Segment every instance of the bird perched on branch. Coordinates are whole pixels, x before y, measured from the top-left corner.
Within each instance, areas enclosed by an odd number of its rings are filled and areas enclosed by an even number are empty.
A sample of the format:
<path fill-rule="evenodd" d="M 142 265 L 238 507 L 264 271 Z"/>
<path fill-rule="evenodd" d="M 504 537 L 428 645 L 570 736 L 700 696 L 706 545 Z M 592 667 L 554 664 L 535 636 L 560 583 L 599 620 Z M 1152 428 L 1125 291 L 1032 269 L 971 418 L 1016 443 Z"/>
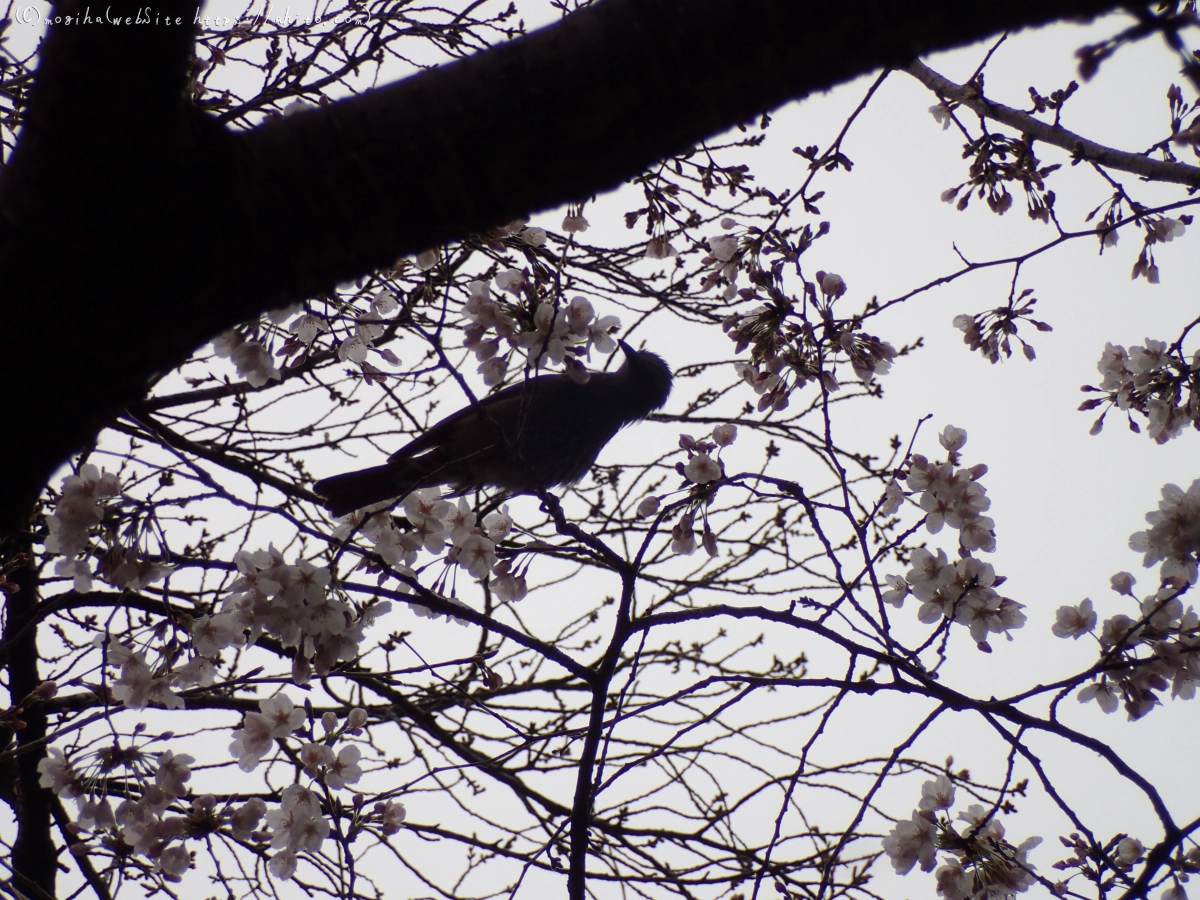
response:
<path fill-rule="evenodd" d="M 673 374 L 664 360 L 652 352 L 635 350 L 619 341 L 625 360 L 615 373 L 593 373 L 582 385 L 560 374 L 541 375 L 510 386 L 450 415 L 390 457 L 386 464 L 323 479 L 313 486 L 334 516 L 342 516 L 354 510 L 431 486 L 450 485 L 457 494 L 485 486 L 499 488 L 514 495 L 578 482 L 618 430 L 645 417 L 665 404 L 672 388 Z"/>

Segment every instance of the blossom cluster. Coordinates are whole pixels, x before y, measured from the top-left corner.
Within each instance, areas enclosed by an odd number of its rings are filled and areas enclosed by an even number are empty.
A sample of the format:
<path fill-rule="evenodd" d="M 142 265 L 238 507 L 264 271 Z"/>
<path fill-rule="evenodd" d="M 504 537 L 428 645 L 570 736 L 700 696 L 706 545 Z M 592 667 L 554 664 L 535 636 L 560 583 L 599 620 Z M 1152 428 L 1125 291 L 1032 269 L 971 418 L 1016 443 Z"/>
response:
<path fill-rule="evenodd" d="M 708 522 L 707 509 L 714 495 L 711 486 L 724 477 L 724 465 L 720 459 L 720 451 L 734 442 L 737 436 L 737 425 L 726 424 L 715 427 L 709 439 L 697 439 L 690 435 L 680 434 L 678 446 L 688 454 L 687 463 L 677 463 L 677 471 L 685 478 L 690 497 L 672 531 L 671 552 L 690 556 L 697 548 L 695 522 L 698 512 L 702 517 L 702 531 L 701 544 L 710 558 L 717 555 L 717 539 Z M 643 499 L 637 508 L 638 519 L 655 515 L 660 508 L 663 496 L 651 495 Z"/>
<path fill-rule="evenodd" d="M 94 837 L 112 852 L 144 855 L 164 881 L 179 882 L 192 863 L 187 840 L 207 840 L 216 834 L 236 841 L 268 845 L 276 851 L 268 863 L 272 875 L 284 879 L 294 876 L 300 853 L 317 853 L 332 827 L 315 789 L 295 782 L 282 790 L 278 807 L 270 808 L 263 798 L 220 804 L 212 794 L 188 797 L 194 758 L 188 754 L 147 750 L 147 744 L 116 744 L 70 758 L 54 746 L 38 765 L 39 783 L 64 800 L 73 800 L 79 808 L 71 829 L 86 842 Z M 342 790 L 362 779 L 361 752 L 355 743 L 335 744 L 349 734 L 360 735 L 368 719 L 366 711 L 356 707 L 341 724 L 333 711 L 322 715 L 323 739 L 303 742 L 295 749 L 307 775 L 327 790 Z M 252 771 L 277 741 L 313 736 L 306 726 L 306 714 L 283 693 L 260 701 L 260 712 L 248 713 L 230 748 L 243 770 Z M 374 814 L 358 814 L 360 822 L 376 824 L 384 834 L 395 834 L 406 816 L 403 804 L 387 801 L 374 804 Z M 116 789 L 110 780 L 117 779 L 121 800 L 114 810 L 110 796 Z M 358 794 L 356 808 L 364 799 Z"/>
<path fill-rule="evenodd" d="M 1012 339 L 1018 342 L 1026 359 L 1032 362 L 1036 357 L 1035 348 L 1018 334 L 1019 326 L 1022 320 L 1026 321 L 1041 333 L 1053 331 L 1052 325 L 1031 317 L 1038 299 L 1030 296 L 1033 291 L 1027 288 L 1009 305 L 972 315 L 962 314 L 954 317 L 952 324 L 964 334 L 963 341 L 971 351 L 977 351 L 992 364 L 999 363 L 1002 354 L 1005 359 L 1012 357 Z"/>
<path fill-rule="evenodd" d="M 335 535 L 345 536 L 357 529 L 373 543 L 375 551 L 393 570 L 415 581 L 416 575 L 412 569 L 421 551 L 443 556 L 448 568 L 460 567 L 480 581 L 489 578 L 490 591 L 503 601 L 519 601 L 527 595 L 526 566 L 514 566 L 512 558 L 499 559 L 495 547 L 513 530 L 513 521 L 506 505 L 484 517 L 482 524 L 464 498 L 453 503 L 443 497 L 439 488 L 429 488 L 412 492 L 400 504 L 411 527 L 402 531 L 387 510 L 378 511 L 374 508 L 357 511 L 344 518 Z M 432 614 L 415 599 L 411 606 L 420 614 Z M 404 584 L 400 589 L 407 593 L 408 586 Z"/>
<path fill-rule="evenodd" d="M 896 872 L 907 875 L 918 862 L 923 872 L 935 871 L 936 893 L 945 900 L 989 900 L 1024 892 L 1037 881 L 1028 857 L 1028 852 L 1042 842 L 1040 837 L 1030 837 L 1015 846 L 1005 840 L 1005 830 L 1000 820 L 981 804 L 971 804 L 954 819 L 966 825 L 956 827 L 948 814 L 937 814 L 954 806 L 955 788 L 949 776 L 942 774 L 924 784 L 919 805 L 908 820 L 901 820 L 882 840 L 883 849 Z M 945 853 L 942 866 L 937 867 L 938 852 Z"/>
<path fill-rule="evenodd" d="M 517 298 L 525 294 L 531 304 L 536 302 L 530 328 L 522 328 L 518 322 L 519 312 L 514 303 L 493 299 L 491 280 L 475 280 L 468 285 L 469 297 L 463 308 L 463 314 L 468 323 L 464 329 L 464 345 L 473 352 L 480 364 L 478 368 L 488 386 L 503 382 L 512 354 L 500 354 L 502 340 L 524 352 L 531 366 L 539 368 L 548 364 L 563 365 L 568 376 L 580 383 L 588 381 L 588 372 L 581 359 L 589 355 L 592 348 L 603 354 L 613 353 L 617 345 L 612 335 L 619 329 L 620 321 L 616 316 L 599 316 L 586 297 L 576 296 L 562 307 L 538 297 L 525 272 L 511 267 L 496 274 L 495 286 Z"/>
<path fill-rule="evenodd" d="M 359 610 L 330 593 L 330 570 L 301 559 L 289 566 L 272 544 L 268 550 L 238 552 L 234 560 L 241 576 L 231 585 L 217 614 L 196 618 L 191 627 L 193 642 L 197 655 L 214 660 L 224 647 L 235 647 L 247 642 L 253 644 L 264 631 L 279 640 L 283 647 L 294 650 L 293 677 L 297 684 L 307 684 L 314 668 L 322 678 L 338 663 L 357 657 L 365 629 L 392 608 L 389 602 L 381 601 Z"/>
<path fill-rule="evenodd" d="M 1104 620 L 1099 636 L 1102 672 L 1077 694 L 1081 702 L 1095 701 L 1105 713 L 1114 713 L 1122 701 L 1131 721 L 1143 717 L 1161 702 L 1158 695 L 1170 688 L 1172 698 L 1193 699 L 1200 676 L 1200 618 L 1191 606 L 1185 609 L 1179 595 L 1197 580 L 1197 558 L 1200 554 L 1200 478 L 1186 492 L 1174 484 L 1164 485 L 1158 509 L 1145 516 L 1152 528 L 1130 535 L 1130 548 L 1144 553 L 1144 565 L 1150 567 L 1160 562 L 1159 589 L 1138 600 L 1132 589 L 1137 580 L 1129 572 L 1119 572 L 1111 578 L 1112 589 L 1138 603 L 1137 616 L 1119 614 Z M 1089 598 L 1077 604 L 1059 607 L 1052 631 L 1059 637 L 1076 639 L 1095 630 L 1098 619 Z"/>
<path fill-rule="evenodd" d="M 707 291 L 718 285 L 724 285 L 723 292 L 724 299 L 731 300 L 738 295 L 737 280 L 742 258 L 746 250 L 739 247 L 739 238 L 734 234 L 727 233 L 722 235 L 707 238 L 709 253 L 701 261 L 709 270 L 701 282 L 701 291 Z M 728 233 L 737 226 L 734 219 L 726 217 L 721 220 L 721 227 Z M 669 243 L 666 250 L 655 250 L 662 255 L 668 255 L 671 249 Z M 651 256 L 649 247 L 646 255 Z"/>
<path fill-rule="evenodd" d="M 270 379 L 281 380 L 281 372 L 274 363 L 269 350 L 260 340 L 247 338 L 240 330 L 234 329 L 226 331 L 211 342 L 217 357 L 230 359 L 236 368 L 237 374 L 254 387 L 263 387 Z"/>
<path fill-rule="evenodd" d="M 1147 339 L 1145 345 L 1136 345 L 1126 350 L 1124 346 L 1107 343 L 1097 367 L 1103 378 L 1099 386 L 1084 385 L 1084 392 L 1103 392 L 1105 396 L 1084 401 L 1078 409 L 1086 411 L 1107 403 L 1107 407 L 1091 428 L 1091 435 L 1099 434 L 1108 411 L 1115 407 L 1127 414 L 1132 431 L 1141 431 L 1130 415 L 1136 412 L 1148 419 L 1147 434 L 1160 445 L 1179 435 L 1188 423 L 1200 431 L 1200 350 L 1196 351 L 1189 362 L 1179 352 L 1173 353 L 1164 341 Z"/>
<path fill-rule="evenodd" d="M 1160 273 L 1151 248 L 1154 244 L 1170 242 L 1186 233 L 1186 225 L 1193 223 L 1192 216 L 1184 214 L 1177 218 L 1162 216 L 1147 216 L 1138 220 L 1138 224 L 1144 231 L 1143 246 L 1131 272 L 1131 280 L 1143 277 L 1151 284 L 1158 284 L 1160 280 Z M 1112 246 L 1116 244 L 1116 229 L 1106 233 L 1102 238 L 1102 247 L 1110 237 Z"/>
<path fill-rule="evenodd" d="M 85 843 L 93 837 L 115 853 L 140 854 L 150 860 L 155 871 L 166 881 L 179 882 L 192 863 L 185 840 L 221 831 L 236 840 L 250 840 L 267 807 L 264 801 L 255 797 L 239 805 L 229 803 L 218 809 L 213 795 L 196 796 L 188 805 L 181 802 L 189 792 L 193 756 L 166 750 L 154 753 L 143 746 L 113 744 L 101 750 L 70 758 L 53 746 L 38 766 L 39 783 L 62 799 L 75 801 L 78 810 L 71 828 Z M 122 799 L 114 810 L 110 797 L 109 778 L 119 779 Z"/>
<path fill-rule="evenodd" d="M 75 558 L 90 547 L 92 529 L 100 524 L 105 514 L 105 500 L 120 494 L 120 482 L 115 474 L 101 471 L 94 465 L 89 463 L 81 466 L 77 474 L 67 476 L 63 481 L 61 494 L 53 514 L 47 518 L 49 534 L 44 543 L 46 553 L 61 554 L 64 558 L 56 562 L 56 575 L 74 578 L 74 586 L 77 591 L 89 591 L 92 585 L 91 570 L 88 560 Z"/>
<path fill-rule="evenodd" d="M 1024 626 L 1023 605 L 1001 595 L 995 590 L 1005 579 L 996 575 L 993 566 L 970 555 L 976 551 L 992 552 L 996 548 L 994 521 L 983 514 L 991 504 L 979 480 L 988 470 L 982 463 L 968 468 L 959 467 L 961 449 L 967 441 L 966 431 L 951 425 L 945 428 L 938 439 L 948 453 L 946 462 L 934 463 L 918 453 L 910 456 L 904 482 L 910 490 L 907 494 L 894 479 L 887 487 L 878 512 L 884 516 L 897 512 L 906 496 L 914 496 L 924 512 L 926 530 L 935 535 L 946 525 L 958 531 L 960 558 L 952 564 L 944 550 L 915 549 L 911 558 L 912 566 L 904 576 L 887 575 L 889 589 L 881 595 L 884 602 L 899 608 L 910 593 L 919 601 L 918 620 L 929 624 L 944 619 L 966 626 L 981 649 L 989 650 L 986 639 L 989 633 L 1006 633 Z"/>
<path fill-rule="evenodd" d="M 46 552 L 63 556 L 55 564 L 55 575 L 72 578 L 74 590 L 82 592 L 91 590 L 93 571 L 90 555 L 99 555 L 97 572 L 104 580 L 120 588 L 137 591 L 164 578 L 174 570 L 174 566 L 145 559 L 135 547 L 114 546 L 102 553 L 97 552 L 93 544 L 93 537 L 113 511 L 106 501 L 121 494 L 121 485 L 115 473 L 102 472 L 92 463 L 81 465 L 78 472 L 65 478 L 53 513 L 47 517 L 48 535 L 44 544 Z"/>
<path fill-rule="evenodd" d="M 751 361 L 734 363 L 738 375 L 759 395 L 758 410 L 787 408 L 791 392 L 802 387 L 811 380 L 819 381 L 825 391 L 833 392 L 841 388 L 833 367 L 828 366 L 829 358 L 844 353 L 856 377 L 866 386 L 889 371 L 897 352 L 893 345 L 854 327 L 853 322 L 838 322 L 832 318 L 832 304 L 847 291 L 845 281 L 836 274 L 817 271 L 815 286 L 809 286 L 814 295 L 819 288 L 821 299 L 817 306 L 821 311 L 830 345 L 822 347 L 812 328 L 793 322 L 794 304 L 777 295 L 771 305 L 761 305 L 743 314 L 731 314 L 721 325 L 736 345 L 736 354 L 751 348 Z"/>

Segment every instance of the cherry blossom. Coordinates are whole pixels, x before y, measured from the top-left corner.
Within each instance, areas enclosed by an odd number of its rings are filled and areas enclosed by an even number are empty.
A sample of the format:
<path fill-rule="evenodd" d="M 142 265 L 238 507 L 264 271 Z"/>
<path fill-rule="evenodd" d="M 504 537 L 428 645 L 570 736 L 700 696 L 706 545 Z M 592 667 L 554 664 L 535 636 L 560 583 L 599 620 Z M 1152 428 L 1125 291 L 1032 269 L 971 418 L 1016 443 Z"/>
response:
<path fill-rule="evenodd" d="M 190 854 L 182 844 L 173 844 L 162 851 L 157 863 L 158 869 L 167 875 L 179 879 L 191 866 Z"/>
<path fill-rule="evenodd" d="M 694 531 L 694 511 L 690 509 L 684 512 L 672 530 L 672 542 L 671 546 L 672 552 L 682 555 L 690 555 L 696 550 L 696 543 Z"/>
<path fill-rule="evenodd" d="M 518 602 L 526 597 L 528 590 L 528 585 L 523 572 L 514 570 L 510 559 L 505 559 L 498 562 L 492 571 L 490 586 L 493 593 L 504 602 Z"/>
<path fill-rule="evenodd" d="M 922 797 L 919 803 L 919 810 L 937 810 L 950 808 L 954 804 L 955 788 L 953 783 L 946 774 L 939 774 L 934 780 L 925 782 L 922 787 Z"/>
<path fill-rule="evenodd" d="M 1110 583 L 1112 588 L 1116 593 L 1132 597 L 1132 587 L 1136 582 L 1136 578 L 1130 573 L 1125 571 L 1114 574 L 1110 579 Z"/>
<path fill-rule="evenodd" d="M 59 796 L 68 799 L 81 796 L 81 789 L 78 776 L 61 750 L 53 746 L 48 748 L 48 755 L 38 762 L 39 786 L 49 789 Z"/>
<path fill-rule="evenodd" d="M 280 370 L 275 366 L 267 348 L 259 340 L 244 341 L 231 352 L 231 360 L 235 365 L 238 375 L 254 387 L 262 387 L 270 379 L 281 380 Z"/>
<path fill-rule="evenodd" d="M 304 709 L 295 707 L 288 695 L 282 693 L 259 701 L 260 713 L 246 713 L 242 728 L 233 732 L 234 740 L 230 747 L 231 754 L 238 758 L 240 767 L 245 771 L 252 771 L 271 748 L 275 740 L 286 737 L 303 726 L 305 721 Z"/>
<path fill-rule="evenodd" d="M 508 505 L 504 503 L 499 511 L 494 511 L 485 516 L 483 523 L 485 532 L 492 541 L 498 543 L 506 538 L 513 528 L 514 523 L 509 511 Z"/>
<path fill-rule="evenodd" d="M 935 867 L 937 827 L 929 814 L 914 811 L 910 820 L 897 822 L 894 828 L 883 840 L 883 848 L 897 874 L 907 874 L 919 861 L 922 871 L 932 871 Z"/>
<path fill-rule="evenodd" d="M 257 797 L 250 799 L 234 811 L 230 816 L 231 831 L 235 838 L 241 840 L 249 840 L 252 833 L 256 831 L 259 822 L 265 815 L 267 811 L 267 805 L 262 799 Z"/>
<path fill-rule="evenodd" d="M 287 880 L 292 878 L 297 870 L 298 862 L 296 855 L 290 851 L 283 850 L 276 853 L 270 858 L 268 864 L 271 874 L 282 880 Z"/>
<path fill-rule="evenodd" d="M 381 829 L 386 836 L 398 833 L 401 823 L 406 819 L 406 810 L 403 804 L 390 801 L 375 804 L 374 810 L 381 820 Z"/>
<path fill-rule="evenodd" d="M 647 518 L 653 516 L 658 512 L 661 502 L 658 496 L 651 495 L 642 499 L 639 503 L 636 510 L 636 515 L 638 519 Z"/>
<path fill-rule="evenodd" d="M 678 256 L 678 251 L 669 241 L 666 235 L 660 236 L 652 237 L 647 243 L 644 255 L 646 259 L 661 259 L 674 257 Z"/>
<path fill-rule="evenodd" d="M 351 744 L 343 747 L 333 759 L 328 763 L 328 770 L 325 776 L 325 784 L 332 789 L 342 789 L 348 784 L 353 784 L 359 781 L 362 776 L 362 771 L 358 764 L 361 758 L 361 752 L 357 746 Z"/>
<path fill-rule="evenodd" d="M 488 575 L 497 562 L 494 543 L 482 535 L 477 533 L 469 536 L 461 543 L 458 557 L 458 561 L 474 578 L 483 579 Z"/>
<path fill-rule="evenodd" d="M 295 319 L 288 328 L 289 332 L 295 335 L 296 339 L 305 344 L 311 344 L 318 334 L 331 332 L 331 328 L 324 319 L 311 313 L 307 313 Z"/>
<path fill-rule="evenodd" d="M 160 755 L 155 780 L 156 785 L 166 793 L 179 797 L 187 793 L 186 783 L 191 777 L 190 765 L 195 762 L 195 758 L 187 754 L 176 754 L 167 749 Z"/>
<path fill-rule="evenodd" d="M 1086 598 L 1076 606 L 1060 606 L 1056 612 L 1056 621 L 1051 630 L 1056 636 L 1064 638 L 1069 637 L 1077 640 L 1081 636 L 1090 632 L 1094 629 L 1097 622 L 1097 614 L 1093 611 L 1091 600 Z"/>
<path fill-rule="evenodd" d="M 714 460 L 706 453 L 699 453 L 691 457 L 685 467 L 685 476 L 695 484 L 706 484 L 720 479 L 723 473 L 720 464 Z"/>
<path fill-rule="evenodd" d="M 1100 681 L 1088 685 L 1081 689 L 1077 695 L 1079 702 L 1084 703 L 1095 700 L 1106 714 L 1111 714 L 1117 710 L 1119 703 L 1118 695 L 1112 685 L 1105 681 Z"/>

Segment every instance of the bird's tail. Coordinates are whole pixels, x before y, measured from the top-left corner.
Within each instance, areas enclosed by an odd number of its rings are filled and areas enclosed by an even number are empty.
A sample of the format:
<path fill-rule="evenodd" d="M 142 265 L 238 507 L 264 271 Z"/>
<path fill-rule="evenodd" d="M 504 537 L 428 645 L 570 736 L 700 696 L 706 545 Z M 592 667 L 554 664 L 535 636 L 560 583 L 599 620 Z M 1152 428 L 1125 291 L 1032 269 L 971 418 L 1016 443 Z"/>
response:
<path fill-rule="evenodd" d="M 381 465 L 322 479 L 314 484 L 315 492 L 326 498 L 326 506 L 334 517 L 339 517 L 361 508 L 408 493 L 396 479 L 396 468 L 388 465 Z"/>

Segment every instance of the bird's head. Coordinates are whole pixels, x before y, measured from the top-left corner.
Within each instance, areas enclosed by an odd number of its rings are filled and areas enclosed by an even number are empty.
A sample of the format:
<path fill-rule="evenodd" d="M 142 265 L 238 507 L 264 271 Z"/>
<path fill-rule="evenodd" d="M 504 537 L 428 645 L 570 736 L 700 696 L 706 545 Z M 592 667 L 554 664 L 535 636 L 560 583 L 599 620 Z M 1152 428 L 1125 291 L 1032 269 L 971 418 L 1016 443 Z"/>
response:
<path fill-rule="evenodd" d="M 673 381 L 672 371 L 663 358 L 652 352 L 632 349 L 625 341 L 618 341 L 626 359 L 616 374 L 624 396 L 628 399 L 630 410 L 636 414 L 630 420 L 644 418 L 665 404 L 671 392 Z"/>

